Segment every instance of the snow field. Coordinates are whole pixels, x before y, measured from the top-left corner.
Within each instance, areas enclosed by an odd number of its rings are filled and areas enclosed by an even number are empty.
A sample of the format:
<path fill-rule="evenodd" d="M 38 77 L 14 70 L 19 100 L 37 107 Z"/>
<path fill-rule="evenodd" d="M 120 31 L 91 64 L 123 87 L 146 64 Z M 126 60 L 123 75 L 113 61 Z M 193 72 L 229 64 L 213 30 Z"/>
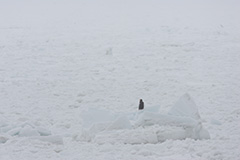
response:
<path fill-rule="evenodd" d="M 240 45 L 239 2 L 234 0 L 226 1 L 202 1 L 190 2 L 186 0 L 179 2 L 172 0 L 167 2 L 151 0 L 147 1 L 89 1 L 64 0 L 60 1 L 37 1 L 24 0 L 20 2 L 13 0 L 1 0 L 0 5 L 0 123 L 1 128 L 0 139 L 0 159 L 8 160 L 23 159 L 69 159 L 75 160 L 80 159 L 141 159 L 194 159 L 198 160 L 213 159 L 235 160 L 240 158 L 239 138 L 240 105 L 239 92 L 240 72 L 239 68 L 240 54 Z M 83 142 L 78 139 L 84 125 L 81 115 L 91 108 L 105 109 L 114 113 L 118 112 L 131 113 L 136 111 L 140 97 L 144 100 L 146 107 L 160 104 L 160 113 L 165 116 L 180 96 L 187 92 L 192 96 L 197 104 L 201 122 L 205 129 L 209 131 L 212 139 L 198 140 L 188 138 L 184 140 L 165 140 L 164 142 L 135 144 L 116 143 L 116 137 L 124 141 L 119 134 L 134 134 L 130 130 L 98 135 L 94 142 Z M 31 133 L 32 137 L 6 134 L 4 126 L 16 127 L 20 130 L 29 131 L 21 134 Z M 146 130 L 151 135 L 152 131 L 168 131 L 167 127 L 149 126 L 149 128 L 137 128 L 135 134 L 144 134 Z M 43 127 L 55 137 L 50 139 L 63 144 L 45 140 L 49 136 L 41 136 L 36 127 Z M 183 127 L 175 127 L 175 131 L 181 133 Z M 37 135 L 41 140 L 33 138 Z M 148 140 L 154 142 L 155 138 Z"/>

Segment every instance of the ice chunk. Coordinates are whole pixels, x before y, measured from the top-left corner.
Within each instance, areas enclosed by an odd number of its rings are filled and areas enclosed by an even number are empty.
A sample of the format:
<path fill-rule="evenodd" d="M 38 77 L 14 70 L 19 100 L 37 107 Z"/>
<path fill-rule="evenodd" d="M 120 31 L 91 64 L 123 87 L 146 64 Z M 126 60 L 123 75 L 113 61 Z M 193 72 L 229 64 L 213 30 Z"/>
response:
<path fill-rule="evenodd" d="M 52 136 L 40 136 L 32 137 L 33 139 L 37 139 L 43 141 L 50 142 L 50 143 L 62 145 L 63 144 L 63 140 L 61 136 L 55 135 L 56 136 L 50 135 Z"/>
<path fill-rule="evenodd" d="M 41 127 L 37 127 L 36 129 L 41 136 L 47 136 L 51 135 L 51 131 L 50 131 L 46 129 Z"/>
<path fill-rule="evenodd" d="M 160 106 L 158 105 L 156 106 L 146 107 L 145 106 L 144 111 L 152 112 L 156 113 L 160 111 L 159 110 Z"/>
<path fill-rule="evenodd" d="M 28 122 L 25 122 L 20 125 L 20 126 L 24 128 L 25 126 L 29 126 L 33 128 L 34 128 L 34 125 L 32 123 Z"/>
<path fill-rule="evenodd" d="M 115 114 L 111 112 L 106 110 L 102 110 L 95 108 L 88 108 L 90 109 L 86 112 L 81 114 L 82 120 L 83 118 L 83 123 L 84 127 L 88 128 L 92 126 L 93 124 L 101 122 L 102 123 L 107 122 L 111 122 L 115 120 L 116 119 L 116 115 Z"/>
<path fill-rule="evenodd" d="M 108 126 L 107 130 L 122 129 L 130 129 L 131 127 L 131 125 L 129 120 L 126 116 L 122 116 L 120 117 L 113 122 Z"/>
<path fill-rule="evenodd" d="M 150 143 L 154 144 L 160 142 L 162 142 L 168 139 L 180 139 L 191 138 L 192 134 L 188 129 L 185 129 L 181 127 L 167 126 L 161 126 L 155 125 L 153 126 L 139 127 L 135 129 L 116 130 L 114 131 L 105 131 L 98 134 L 94 137 L 93 142 L 100 144 L 108 143 L 115 144 L 121 143 L 126 144 L 143 144 Z"/>
<path fill-rule="evenodd" d="M 18 128 L 14 128 L 7 132 L 7 134 L 11 135 L 12 136 L 18 135 L 22 128 L 23 127 L 16 127 Z"/>
<path fill-rule="evenodd" d="M 199 122 L 193 129 L 193 136 L 190 138 L 197 139 L 210 139 L 210 135 L 208 131 L 207 130 L 203 128 L 202 124 Z"/>
<path fill-rule="evenodd" d="M 79 141 L 83 141 L 90 142 L 95 135 L 93 135 L 93 136 L 89 134 L 89 132 L 85 129 L 82 128 L 80 132 L 81 133 L 74 134 L 72 137 L 73 140 Z"/>
<path fill-rule="evenodd" d="M 168 139 L 176 140 L 180 140 L 188 138 L 192 138 L 191 137 L 192 134 L 191 129 L 177 126 L 171 126 L 165 125 L 167 126 L 159 126 L 159 128 L 156 133 L 157 134 L 158 142 L 163 142 L 167 140 Z"/>
<path fill-rule="evenodd" d="M 150 129 L 146 130 L 147 129 L 137 128 L 139 129 L 129 130 L 123 130 L 109 131 L 105 131 L 98 134 L 94 137 L 93 142 L 100 144 L 108 143 L 115 144 L 120 143 L 129 144 L 133 144 L 152 143 L 157 143 L 158 141 L 157 136 L 154 130 Z"/>
<path fill-rule="evenodd" d="M 220 121 L 213 118 L 211 120 L 211 124 L 217 125 L 221 125 L 222 123 Z"/>
<path fill-rule="evenodd" d="M 195 103 L 191 97 L 190 98 L 189 94 L 184 94 L 176 103 L 170 110 L 169 113 L 169 115 L 172 115 L 186 117 L 190 117 L 196 120 L 199 120 L 200 119 L 200 115 L 199 115 L 197 107 Z"/>
<path fill-rule="evenodd" d="M 26 137 L 36 136 L 40 136 L 40 135 L 37 131 L 37 130 L 28 125 L 24 126 L 21 130 L 20 129 L 19 136 Z"/>
<path fill-rule="evenodd" d="M 197 125 L 197 121 L 194 120 L 194 119 L 186 117 L 173 116 L 169 115 L 165 115 L 157 113 L 145 112 L 140 116 L 140 117 L 136 123 L 135 122 L 135 127 L 144 126 L 148 126 L 157 124 L 160 125 L 178 126 L 187 127 L 193 127 Z"/>
<path fill-rule="evenodd" d="M 198 133 L 199 133 L 199 136 L 195 139 L 201 139 L 199 140 L 204 139 L 210 139 L 211 138 L 209 133 L 208 130 L 207 130 L 203 128 L 201 128 Z"/>
<path fill-rule="evenodd" d="M 12 128 L 13 130 L 13 127 L 9 125 L 5 126 L 0 128 L 0 133 L 3 132 L 1 133 L 5 133 L 11 130 Z"/>
<path fill-rule="evenodd" d="M 91 133 L 89 134 L 95 134 L 102 131 L 106 130 L 106 128 L 112 123 L 108 122 L 103 123 L 105 122 L 98 122 L 100 123 L 95 123 L 87 130 Z"/>

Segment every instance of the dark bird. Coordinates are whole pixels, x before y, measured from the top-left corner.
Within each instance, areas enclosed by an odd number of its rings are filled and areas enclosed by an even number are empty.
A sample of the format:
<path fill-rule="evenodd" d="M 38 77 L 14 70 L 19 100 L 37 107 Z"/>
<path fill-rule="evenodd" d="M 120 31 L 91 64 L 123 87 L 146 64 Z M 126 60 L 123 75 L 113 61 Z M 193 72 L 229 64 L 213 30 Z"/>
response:
<path fill-rule="evenodd" d="M 144 108 L 144 101 L 143 103 L 142 99 L 140 99 L 139 106 L 139 110 L 143 110 Z"/>

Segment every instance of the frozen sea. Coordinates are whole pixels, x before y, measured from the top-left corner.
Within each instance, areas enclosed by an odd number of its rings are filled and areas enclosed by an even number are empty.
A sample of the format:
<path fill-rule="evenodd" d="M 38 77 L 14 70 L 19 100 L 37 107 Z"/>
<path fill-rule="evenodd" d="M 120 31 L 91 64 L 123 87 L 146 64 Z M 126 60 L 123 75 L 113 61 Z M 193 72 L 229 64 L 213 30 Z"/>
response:
<path fill-rule="evenodd" d="M 240 60 L 240 2 L 236 0 L 215 0 L 211 1 L 169 0 L 84 0 L 0 0 L 0 160 L 47 160 L 81 160 L 160 160 L 235 160 L 240 159 Z M 209 131 L 211 138 L 204 140 L 196 140 L 188 138 L 184 140 L 175 140 L 169 139 L 163 142 L 138 144 L 120 144 L 85 142 L 76 140 L 75 136 L 82 132 L 83 121 L 81 115 L 91 107 L 116 112 L 135 112 L 138 107 L 139 98 L 145 101 L 145 108 L 159 104 L 161 113 L 165 114 L 185 92 L 192 96 L 197 106 L 203 126 Z M 37 139 L 26 136 L 27 134 L 36 136 L 52 134 L 53 139 Z M 31 130 L 31 126 L 37 130 Z"/>

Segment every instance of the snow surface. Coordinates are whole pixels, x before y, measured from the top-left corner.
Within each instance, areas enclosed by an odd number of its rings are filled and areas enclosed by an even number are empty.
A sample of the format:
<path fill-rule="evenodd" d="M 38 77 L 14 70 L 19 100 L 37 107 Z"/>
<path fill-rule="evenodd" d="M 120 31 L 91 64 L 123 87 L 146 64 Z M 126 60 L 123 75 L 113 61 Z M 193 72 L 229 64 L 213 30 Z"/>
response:
<path fill-rule="evenodd" d="M 240 156 L 240 98 L 240 66 L 240 23 L 239 19 L 240 3 L 236 0 L 215 0 L 209 1 L 171 0 L 167 1 L 159 0 L 103 0 L 99 1 L 95 0 L 88 1 L 80 0 L 43 0 L 39 1 L 25 0 L 0 0 L 0 7 L 0 156 L 0 160 L 64 159 L 69 160 L 84 159 L 89 160 L 128 159 L 163 159 L 167 160 L 178 159 L 195 159 L 199 160 L 212 159 L 237 160 Z M 125 117 L 132 122 L 138 115 L 131 116 L 138 107 L 138 102 L 141 97 L 144 101 L 146 110 L 153 111 L 157 114 L 183 116 L 180 111 L 168 112 L 183 93 L 189 93 L 194 99 L 198 109 L 189 111 L 189 113 L 200 113 L 194 115 L 192 119 L 200 118 L 202 126 L 212 135 L 210 139 L 197 140 L 184 137 L 186 131 L 182 126 L 154 125 L 123 130 L 114 127 L 120 121 L 124 121 L 122 128 L 130 127 Z M 93 138 L 82 129 L 90 124 L 84 124 L 82 115 L 91 108 L 96 108 L 114 113 L 130 113 L 113 122 L 111 130 L 98 134 L 93 141 L 87 142 L 82 139 Z M 104 121 L 102 128 L 110 123 Z M 102 129 L 95 126 L 96 131 Z M 112 117 L 101 117 L 107 119 Z"/>

